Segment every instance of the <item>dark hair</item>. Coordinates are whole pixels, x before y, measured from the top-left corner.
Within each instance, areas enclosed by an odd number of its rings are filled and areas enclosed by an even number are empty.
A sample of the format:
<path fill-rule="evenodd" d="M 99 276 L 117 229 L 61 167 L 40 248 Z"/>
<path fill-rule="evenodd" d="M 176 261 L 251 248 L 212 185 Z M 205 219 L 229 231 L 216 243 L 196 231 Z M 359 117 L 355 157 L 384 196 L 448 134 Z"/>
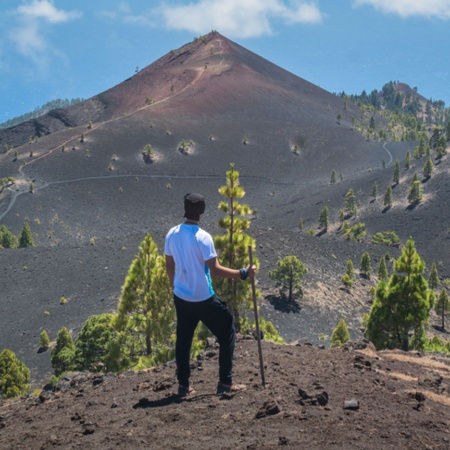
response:
<path fill-rule="evenodd" d="M 200 220 L 200 215 L 204 213 L 205 209 L 205 199 L 203 195 L 198 193 L 189 193 L 184 196 L 184 208 L 185 212 L 184 217 L 189 220 Z"/>

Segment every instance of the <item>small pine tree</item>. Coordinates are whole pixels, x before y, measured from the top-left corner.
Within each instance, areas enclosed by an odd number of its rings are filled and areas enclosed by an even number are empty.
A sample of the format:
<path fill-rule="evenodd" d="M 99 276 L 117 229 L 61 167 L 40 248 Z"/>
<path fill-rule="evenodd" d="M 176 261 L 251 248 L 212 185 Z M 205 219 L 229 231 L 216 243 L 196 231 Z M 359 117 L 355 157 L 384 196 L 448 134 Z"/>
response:
<path fill-rule="evenodd" d="M 346 324 L 344 320 L 345 319 L 341 319 L 333 331 L 330 339 L 331 347 L 341 346 L 350 340 L 350 336 L 347 325 Z"/>
<path fill-rule="evenodd" d="M 433 290 L 437 289 L 440 283 L 439 281 L 439 277 L 436 264 L 437 263 L 433 262 L 430 272 L 429 278 L 428 280 L 429 288 Z"/>
<path fill-rule="evenodd" d="M 360 263 L 360 272 L 365 276 L 370 279 L 370 274 L 372 270 L 372 268 L 370 264 L 371 260 L 369 253 L 366 250 L 362 256 Z"/>
<path fill-rule="evenodd" d="M 169 279 L 167 275 L 164 257 L 159 255 L 158 248 L 151 235 L 147 234 L 140 245 L 137 257 L 132 261 L 123 285 L 116 315 L 113 320 L 113 325 L 116 331 L 124 337 L 122 352 L 130 357 L 136 363 L 139 357 L 148 357 L 161 349 L 165 349 L 170 342 L 175 316 L 175 310 L 171 300 L 171 292 Z"/>
<path fill-rule="evenodd" d="M 73 366 L 74 354 L 75 347 L 70 334 L 66 327 L 62 327 L 57 334 L 56 343 L 55 347 L 51 350 L 51 360 L 52 366 L 55 370 L 55 375 L 59 375 L 67 371 L 72 370 Z"/>
<path fill-rule="evenodd" d="M 343 209 L 339 209 L 338 214 L 338 218 L 341 223 L 341 227 L 345 219 L 345 211 Z"/>
<path fill-rule="evenodd" d="M 431 157 L 428 157 L 423 167 L 423 177 L 427 179 L 431 177 L 433 170 L 434 165 L 433 164 Z"/>
<path fill-rule="evenodd" d="M 392 189 L 391 186 L 388 186 L 385 192 L 384 199 L 384 206 L 389 207 L 391 207 L 393 203 L 392 193 Z"/>
<path fill-rule="evenodd" d="M 386 163 L 384 159 L 382 161 L 382 169 L 385 169 L 386 167 Z"/>
<path fill-rule="evenodd" d="M 393 177 L 393 182 L 397 185 L 399 184 L 400 180 L 400 165 L 398 159 L 395 164 L 395 167 Z"/>
<path fill-rule="evenodd" d="M 20 361 L 16 356 L 14 352 L 8 349 L 4 349 L 0 354 L 0 392 L 4 398 L 10 398 L 26 394 L 30 387 L 29 383 L 30 371 L 23 362 Z"/>
<path fill-rule="evenodd" d="M 355 280 L 354 271 L 354 266 L 352 260 L 349 259 L 346 264 L 346 268 L 343 276 L 342 276 L 341 280 L 345 286 L 350 290 Z"/>
<path fill-rule="evenodd" d="M 104 313 L 106 314 L 95 315 L 91 316 L 85 323 L 77 337 L 75 344 L 75 361 L 77 370 L 87 370 L 95 372 L 100 371 L 108 372 L 112 369 L 109 358 L 109 351 L 114 339 L 116 338 L 116 334 L 112 324 L 113 314 Z"/>
<path fill-rule="evenodd" d="M 348 192 L 346 194 L 344 198 L 345 203 L 347 212 L 353 215 L 355 215 L 357 211 L 356 197 L 354 192 L 352 188 L 350 188 Z"/>
<path fill-rule="evenodd" d="M 443 288 L 439 296 L 435 306 L 436 313 L 441 317 L 441 321 L 442 329 L 445 329 L 445 317 L 446 313 L 450 312 L 450 303 L 449 298 L 447 292 L 445 288 Z"/>
<path fill-rule="evenodd" d="M 421 201 L 423 195 L 422 190 L 420 183 L 420 181 L 413 181 L 412 185 L 408 194 L 407 198 L 410 204 L 416 203 Z"/>
<path fill-rule="evenodd" d="M 50 342 L 50 340 L 46 330 L 44 330 L 40 333 L 39 348 L 43 350 L 47 350 L 49 346 Z"/>
<path fill-rule="evenodd" d="M 226 232 L 219 236 L 214 236 L 214 243 L 219 256 L 219 262 L 225 266 L 236 269 L 248 265 L 248 245 L 255 246 L 255 240 L 245 232 L 250 226 L 250 222 L 246 217 L 251 210 L 249 206 L 238 201 L 245 196 L 245 191 L 239 181 L 239 172 L 234 169 L 234 163 L 230 163 L 230 170 L 226 172 L 226 185 L 219 188 L 219 192 L 226 200 L 219 203 L 219 209 L 226 215 L 218 221 L 218 226 Z M 215 284 L 215 289 L 219 296 L 227 299 L 228 305 L 233 315 L 236 326 L 240 328 L 242 320 L 252 305 L 252 288 L 250 283 L 242 283 L 235 279 L 216 279 Z M 254 264 L 258 265 L 258 261 L 254 257 Z"/>
<path fill-rule="evenodd" d="M 16 236 L 4 225 L 3 224 L 0 228 L 0 247 L 7 248 L 16 248 L 19 246 L 19 242 Z"/>
<path fill-rule="evenodd" d="M 305 265 L 295 256 L 287 256 L 277 261 L 277 268 L 269 272 L 269 277 L 276 282 L 276 286 L 280 288 L 280 295 L 285 296 L 287 290 L 288 293 L 287 298 L 288 302 L 292 302 L 295 294 L 299 295 L 303 295 L 301 284 L 304 276 L 308 271 Z"/>
<path fill-rule="evenodd" d="M 387 281 L 389 277 L 389 275 L 386 263 L 386 258 L 384 257 L 382 258 L 381 259 L 378 268 L 378 279 L 381 280 Z"/>
<path fill-rule="evenodd" d="M 35 246 L 31 229 L 28 223 L 29 222 L 25 222 L 19 237 L 19 248 L 35 247 L 33 246 Z"/>
<path fill-rule="evenodd" d="M 319 221 L 319 226 L 325 230 L 325 232 L 328 228 L 330 215 L 329 210 L 327 206 L 324 206 L 320 213 L 318 221 Z"/>
<path fill-rule="evenodd" d="M 378 185 L 376 181 L 375 181 L 373 185 L 371 193 L 371 198 L 372 196 L 374 200 L 376 200 L 378 193 Z"/>
<path fill-rule="evenodd" d="M 304 228 L 303 220 L 300 216 L 299 220 L 298 225 L 299 230 L 302 231 Z"/>
<path fill-rule="evenodd" d="M 333 169 L 331 174 L 330 183 L 331 184 L 335 184 L 336 182 L 336 171 L 337 170 Z"/>
<path fill-rule="evenodd" d="M 410 169 L 411 165 L 411 156 L 410 151 L 407 151 L 405 159 L 405 169 L 408 170 Z"/>
<path fill-rule="evenodd" d="M 409 349 L 409 336 L 414 334 L 417 344 L 421 341 L 423 334 L 423 327 L 429 319 L 429 312 L 434 303 L 434 292 L 428 289 L 428 284 L 423 275 L 425 264 L 416 251 L 413 240 L 409 239 L 403 248 L 400 256 L 394 263 L 395 273 L 390 277 L 389 282 L 381 280 L 378 284 L 374 302 L 371 308 L 365 335 L 378 349 L 385 348 L 400 348 L 406 351 Z"/>

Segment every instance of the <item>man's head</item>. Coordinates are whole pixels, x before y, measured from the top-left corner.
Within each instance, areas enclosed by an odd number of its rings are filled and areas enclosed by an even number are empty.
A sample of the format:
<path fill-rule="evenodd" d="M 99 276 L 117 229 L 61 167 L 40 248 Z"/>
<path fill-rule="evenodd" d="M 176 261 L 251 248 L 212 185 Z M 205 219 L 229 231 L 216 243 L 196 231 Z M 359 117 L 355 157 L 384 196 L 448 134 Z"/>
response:
<path fill-rule="evenodd" d="M 197 221 L 200 220 L 200 215 L 204 213 L 205 209 L 205 199 L 203 195 L 198 193 L 190 193 L 185 195 L 184 200 L 184 206 L 185 212 L 184 217 L 189 220 L 193 220 Z"/>

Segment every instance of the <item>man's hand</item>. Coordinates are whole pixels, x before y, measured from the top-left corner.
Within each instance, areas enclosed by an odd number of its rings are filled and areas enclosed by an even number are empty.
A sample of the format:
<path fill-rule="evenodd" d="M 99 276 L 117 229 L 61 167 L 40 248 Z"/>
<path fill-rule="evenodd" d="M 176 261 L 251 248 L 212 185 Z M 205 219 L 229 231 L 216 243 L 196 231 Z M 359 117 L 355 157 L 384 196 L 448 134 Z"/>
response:
<path fill-rule="evenodd" d="M 248 265 L 246 268 L 246 269 L 248 273 L 248 277 L 255 277 L 256 271 L 257 270 L 256 265 L 253 264 L 252 266 Z"/>

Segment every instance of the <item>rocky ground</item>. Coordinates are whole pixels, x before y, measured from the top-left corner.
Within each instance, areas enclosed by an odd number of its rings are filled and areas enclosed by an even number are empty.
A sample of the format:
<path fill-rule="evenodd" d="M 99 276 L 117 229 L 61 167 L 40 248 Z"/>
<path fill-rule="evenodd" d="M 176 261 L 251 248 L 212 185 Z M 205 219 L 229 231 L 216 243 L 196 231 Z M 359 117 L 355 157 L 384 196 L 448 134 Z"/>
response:
<path fill-rule="evenodd" d="M 450 449 L 450 358 L 399 352 L 375 352 L 372 346 L 356 340 L 342 348 L 324 350 L 308 345 L 277 345 L 262 341 L 262 349 L 266 384 L 263 388 L 258 356 L 257 340 L 240 338 L 237 343 L 235 362 L 235 382 L 246 383 L 247 389 L 234 395 L 215 396 L 218 358 L 218 349 L 213 343 L 197 361 L 193 362 L 192 383 L 196 391 L 193 396 L 178 399 L 174 365 L 170 365 L 136 373 L 131 372 L 118 375 L 69 374 L 59 385 L 56 392 L 46 391 L 24 398 L 0 402 L 0 448 L 5 449 L 134 449 L 149 448 L 180 449 L 191 448 L 214 449 L 271 449 L 280 447 L 314 449 Z"/>

